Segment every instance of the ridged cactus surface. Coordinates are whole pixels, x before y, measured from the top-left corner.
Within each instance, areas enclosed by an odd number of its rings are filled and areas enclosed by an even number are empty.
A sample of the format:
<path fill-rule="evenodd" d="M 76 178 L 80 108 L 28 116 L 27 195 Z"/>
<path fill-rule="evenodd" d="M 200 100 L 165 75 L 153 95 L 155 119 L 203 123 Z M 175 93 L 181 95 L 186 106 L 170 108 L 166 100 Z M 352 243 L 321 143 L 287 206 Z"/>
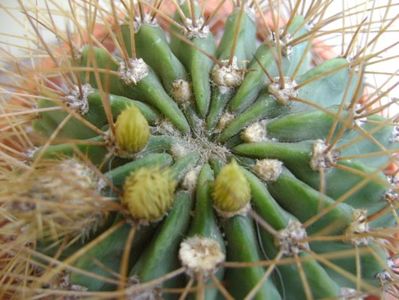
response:
<path fill-rule="evenodd" d="M 288 299 L 366 299 L 398 295 L 397 272 L 398 197 L 395 176 L 387 176 L 387 168 L 393 169 L 393 154 L 399 149 L 395 117 L 382 116 L 391 103 L 374 106 L 392 89 L 388 86 L 366 90 L 368 67 L 380 59 L 381 52 L 375 50 L 379 38 L 392 22 L 381 22 L 376 38 L 360 39 L 360 32 L 373 33 L 372 20 L 365 19 L 355 26 L 348 26 L 352 36 L 342 54 L 320 60 L 315 53 L 317 38 L 323 35 L 324 27 L 334 19 L 323 17 L 331 1 L 287 1 L 287 7 L 278 1 L 221 1 L 209 12 L 205 3 L 193 1 L 138 1 L 113 2 L 103 7 L 96 1 L 70 1 L 69 19 L 75 24 L 76 31 L 56 29 L 50 8 L 46 19 L 35 16 L 21 0 L 20 7 L 37 35 L 39 47 L 51 64 L 45 65 L 41 54 L 30 66 L 24 61 L 15 66 L 15 78 L 3 84 L 14 96 L 6 100 L 2 114 L 5 121 L 0 184 L 0 294 L 2 299 Z M 42 27 L 54 33 L 62 44 L 60 48 L 45 43 L 40 34 Z M 375 13 L 389 10 L 387 6 L 369 9 Z M 346 15 L 360 10 L 352 6 Z M 339 21 L 345 17 L 343 13 L 334 17 Z M 217 17 L 222 10 L 227 17 Z"/>

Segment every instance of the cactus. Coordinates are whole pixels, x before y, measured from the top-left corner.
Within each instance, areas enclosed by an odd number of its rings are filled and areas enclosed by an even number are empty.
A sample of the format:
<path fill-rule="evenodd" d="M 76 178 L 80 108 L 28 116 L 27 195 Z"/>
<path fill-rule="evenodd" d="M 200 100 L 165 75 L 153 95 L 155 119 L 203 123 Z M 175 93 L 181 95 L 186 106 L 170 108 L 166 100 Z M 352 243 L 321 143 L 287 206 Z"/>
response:
<path fill-rule="evenodd" d="M 69 1 L 70 11 L 59 10 L 75 25 L 76 32 L 56 28 L 48 1 L 46 11 L 32 11 L 20 0 L 20 8 L 34 30 L 41 50 L 28 63 L 16 59 L 1 86 L 12 96 L 3 100 L 1 150 L 0 293 L 2 299 L 54 298 L 71 299 L 181 299 L 196 297 L 200 299 L 359 299 L 399 295 L 397 250 L 398 202 L 394 155 L 398 149 L 397 117 L 384 114 L 396 100 L 378 104 L 396 85 L 383 84 L 372 91 L 367 76 L 369 67 L 378 64 L 384 49 L 377 49 L 379 38 L 389 31 L 397 16 L 391 20 L 373 21 L 373 14 L 387 14 L 393 4 L 366 6 L 369 17 L 355 26 L 343 23 L 337 31 L 350 40 L 343 42 L 341 55 L 320 59 L 316 50 L 328 24 L 345 20 L 346 15 L 361 15 L 360 5 L 349 6 L 346 11 L 330 17 L 325 16 L 328 6 L 336 1 L 250 1 L 218 2 L 213 12 L 197 1 L 122 1 L 119 6 L 113 1 L 103 6 L 97 1 Z M 62 46 L 47 44 L 40 34 L 42 27 L 56 35 Z M 370 36 L 360 39 L 362 33 Z"/>

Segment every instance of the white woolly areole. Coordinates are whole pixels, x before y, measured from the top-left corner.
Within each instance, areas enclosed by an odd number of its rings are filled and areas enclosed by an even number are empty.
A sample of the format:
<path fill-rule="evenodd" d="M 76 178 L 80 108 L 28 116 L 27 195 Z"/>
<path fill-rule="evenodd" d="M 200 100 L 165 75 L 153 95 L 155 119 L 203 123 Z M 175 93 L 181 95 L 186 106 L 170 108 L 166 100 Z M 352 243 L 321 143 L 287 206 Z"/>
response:
<path fill-rule="evenodd" d="M 185 27 L 184 34 L 188 39 L 199 38 L 206 38 L 208 35 L 210 31 L 209 32 L 209 28 L 206 24 L 204 27 L 204 19 L 202 17 L 195 19 L 195 25 L 193 24 L 193 20 L 187 17 L 184 21 Z"/>
<path fill-rule="evenodd" d="M 360 292 L 355 289 L 346 287 L 342 287 L 340 290 L 339 300 L 360 300 L 364 299 L 367 295 L 362 292 Z"/>
<path fill-rule="evenodd" d="M 228 87 L 233 88 L 240 86 L 244 78 L 245 70 L 239 67 L 237 62 L 237 58 L 238 57 L 234 56 L 231 64 L 229 64 L 229 60 L 222 60 L 221 65 L 215 64 L 212 70 L 211 76 L 214 83 L 219 86 L 224 86 Z"/>
<path fill-rule="evenodd" d="M 262 160 L 257 160 L 255 165 L 253 168 L 255 172 L 259 177 L 265 181 L 273 181 L 277 180 L 281 173 L 283 164 L 281 161 L 274 159 L 264 159 Z"/>
<path fill-rule="evenodd" d="M 397 282 L 399 278 L 398 272 L 394 270 L 393 271 L 391 267 L 391 270 L 384 270 L 376 274 L 376 277 L 379 281 L 383 291 L 387 294 L 396 295 L 398 294 L 398 289 L 395 284 L 395 282 Z"/>
<path fill-rule="evenodd" d="M 269 84 L 268 88 L 268 92 L 270 93 L 272 97 L 276 99 L 280 104 L 285 105 L 289 104 L 291 97 L 295 97 L 298 95 L 298 91 L 294 88 L 297 86 L 296 82 L 289 77 L 284 77 L 284 87 L 281 87 L 279 77 L 274 77 L 273 82 Z"/>
<path fill-rule="evenodd" d="M 64 102 L 66 106 L 77 112 L 82 115 L 85 115 L 89 110 L 88 96 L 93 92 L 93 89 L 90 84 L 83 84 L 80 89 L 76 84 L 70 91 L 69 94 L 64 97 Z"/>
<path fill-rule="evenodd" d="M 399 143 L 399 126 L 394 126 L 390 140 L 391 143 Z"/>
<path fill-rule="evenodd" d="M 185 156 L 191 151 L 181 143 L 174 143 L 171 148 L 170 150 L 173 157 L 177 159 L 178 158 L 180 158 Z"/>
<path fill-rule="evenodd" d="M 159 134 L 173 136 L 175 137 L 180 136 L 180 133 L 169 120 L 165 119 L 162 119 L 156 127 L 154 128 L 153 133 L 157 133 Z"/>
<path fill-rule="evenodd" d="M 395 173 L 391 175 L 386 175 L 387 179 L 391 185 L 391 189 L 395 191 L 399 191 L 399 189 L 397 188 L 399 184 L 399 177 L 396 171 Z M 395 160 L 396 163 L 399 162 L 398 160 Z"/>
<path fill-rule="evenodd" d="M 360 103 L 358 103 L 355 105 L 354 121 L 353 120 L 354 125 L 361 127 L 362 126 L 366 123 L 367 123 L 367 117 L 360 117 L 362 113 L 360 112 L 359 114 L 359 111 L 362 111 L 364 107 L 364 105 Z"/>
<path fill-rule="evenodd" d="M 24 153 L 25 156 L 28 161 L 31 161 L 33 159 L 37 152 L 39 148 L 40 147 L 36 147 L 34 146 L 32 147 L 27 149 Z"/>
<path fill-rule="evenodd" d="M 309 245 L 307 241 L 307 234 L 305 229 L 302 224 L 298 221 L 294 220 L 290 220 L 286 228 L 279 231 L 277 235 L 278 242 L 280 246 L 280 249 L 284 255 L 289 255 L 298 254 L 304 250 L 308 250 L 310 249 Z"/>
<path fill-rule="evenodd" d="M 396 255 L 392 256 L 387 259 L 387 266 L 394 272 L 398 273 L 399 276 L 399 254 Z"/>
<path fill-rule="evenodd" d="M 181 79 L 176 79 L 172 84 L 172 95 L 173 97 L 176 101 L 184 106 L 184 105 L 188 104 L 192 96 L 191 88 L 189 83 L 185 80 Z"/>
<path fill-rule="evenodd" d="M 380 280 L 381 285 L 390 284 L 394 281 L 393 277 L 389 271 L 385 270 L 376 274 L 376 278 Z"/>
<path fill-rule="evenodd" d="M 369 226 L 367 218 L 367 210 L 365 209 L 355 209 L 352 214 L 352 222 L 346 232 L 348 237 L 354 245 L 368 245 L 370 238 L 368 235 L 364 235 L 364 234 L 369 232 Z"/>
<path fill-rule="evenodd" d="M 389 293 L 389 289 L 392 288 L 396 289 L 393 284 L 387 284 L 386 281 L 397 282 L 398 282 L 399 278 L 399 254 L 395 254 L 397 255 L 392 256 L 387 259 L 387 265 L 389 269 L 388 270 L 384 270 L 379 273 L 388 273 L 388 275 L 381 274 L 381 279 L 379 280 L 386 278 L 385 282 L 383 285 L 385 291 Z"/>
<path fill-rule="evenodd" d="M 229 112 L 225 112 L 221 117 L 219 121 L 217 126 L 217 130 L 220 132 L 234 119 L 235 115 Z"/>
<path fill-rule="evenodd" d="M 151 15 L 147 13 L 146 13 L 142 16 L 136 16 L 134 20 L 134 32 L 136 33 L 139 31 L 140 27 L 142 24 L 146 24 L 150 25 L 155 26 L 158 24 L 157 21 L 158 20 Z"/>
<path fill-rule="evenodd" d="M 327 151 L 328 150 L 328 146 L 325 142 L 325 141 L 319 139 L 318 138 L 313 145 L 312 154 L 310 162 L 310 166 L 313 170 L 317 171 L 321 169 L 325 169 L 330 167 L 331 165 L 336 163 L 338 156 L 338 152 L 333 150 Z"/>
<path fill-rule="evenodd" d="M 201 169 L 201 166 L 197 166 L 189 171 L 185 176 L 182 183 L 182 187 L 186 190 L 190 191 L 194 191 L 194 190 L 196 186 L 199 173 Z"/>
<path fill-rule="evenodd" d="M 200 161 L 205 163 L 207 161 L 211 158 L 218 159 L 225 163 L 230 152 L 229 149 L 219 144 L 209 140 L 208 131 L 205 127 L 203 120 L 196 118 L 194 120 L 195 124 L 192 129 L 192 134 L 186 135 L 182 135 L 168 120 L 162 120 L 159 125 L 153 128 L 152 134 L 159 135 L 167 135 L 173 137 L 173 142 L 170 151 L 174 158 L 178 158 L 183 157 L 194 151 L 199 153 L 200 157 Z"/>
<path fill-rule="evenodd" d="M 253 143 L 266 141 L 267 139 L 266 120 L 258 122 L 252 124 L 246 128 L 241 132 L 240 136 L 242 140 L 248 143 Z"/>
<path fill-rule="evenodd" d="M 389 189 L 384 195 L 384 199 L 389 203 L 395 205 L 396 201 L 397 203 L 399 199 L 399 193 L 394 189 Z"/>
<path fill-rule="evenodd" d="M 132 84 L 136 84 L 139 82 L 148 75 L 149 71 L 149 69 L 147 65 L 144 61 L 143 59 L 139 58 L 137 59 L 129 59 L 128 64 L 128 65 L 123 61 L 120 62 L 119 67 L 119 74 L 124 83 L 128 85 Z"/>
<path fill-rule="evenodd" d="M 219 265 L 225 261 L 225 255 L 222 251 L 221 247 L 217 241 L 211 238 L 196 236 L 184 240 L 180 245 L 179 257 L 183 265 L 186 269 L 187 274 L 191 276 L 198 274 L 210 275 L 216 271 Z"/>
<path fill-rule="evenodd" d="M 62 290 L 71 291 L 79 291 L 81 292 L 88 291 L 88 288 L 81 285 L 75 284 L 74 285 L 71 281 L 70 274 L 65 272 L 64 272 L 60 274 L 59 282 L 57 283 L 56 287 Z"/>
<path fill-rule="evenodd" d="M 282 35 L 284 31 L 284 29 L 281 29 L 279 33 L 279 43 L 281 51 L 281 54 L 286 57 L 290 56 L 290 55 L 292 52 L 292 46 L 288 46 L 289 42 L 291 42 L 292 38 L 292 37 L 287 31 L 285 35 Z M 275 32 L 273 31 L 272 30 L 270 38 L 273 43 L 277 46 L 277 36 Z"/>
<path fill-rule="evenodd" d="M 102 192 L 108 185 L 107 181 L 105 179 L 101 178 L 99 178 L 98 181 L 97 190 L 98 192 Z"/>

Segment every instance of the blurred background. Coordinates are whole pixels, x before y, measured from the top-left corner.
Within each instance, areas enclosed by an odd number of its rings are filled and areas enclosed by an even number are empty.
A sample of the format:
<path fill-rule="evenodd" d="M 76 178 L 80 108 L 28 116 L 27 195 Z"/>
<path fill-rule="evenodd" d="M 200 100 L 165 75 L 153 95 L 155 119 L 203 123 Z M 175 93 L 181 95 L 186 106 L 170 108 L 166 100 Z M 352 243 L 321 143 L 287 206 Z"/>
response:
<path fill-rule="evenodd" d="M 324 41 L 334 47 L 334 52 L 340 54 L 344 52 L 356 29 L 356 25 L 364 20 L 371 25 L 364 26 L 365 30 L 359 37 L 358 45 L 364 45 L 376 35 L 380 29 L 390 23 L 389 32 L 384 32 L 376 46 L 372 49 L 374 52 L 387 47 L 399 41 L 399 0 L 353 0 L 349 1 L 343 0 L 332 0 L 325 14 L 325 18 L 339 14 L 345 16 L 338 21 L 333 22 L 324 28 L 325 36 Z M 0 0 L 0 66 L 4 67 L 9 58 L 14 57 L 24 58 L 29 57 L 30 49 L 39 46 L 31 26 L 22 12 L 18 0 Z M 388 58 L 388 60 L 379 62 L 369 67 L 367 76 L 369 85 L 381 86 L 389 79 L 386 89 L 399 81 L 399 45 L 380 54 L 381 59 Z M 86 1 L 84 0 L 21 0 L 32 15 L 41 14 L 48 15 L 48 9 L 52 11 L 53 20 L 59 28 L 64 29 L 68 26 L 72 27 L 72 23 L 58 12 L 64 9 L 64 15 L 70 11 L 70 2 L 78 4 Z M 40 33 L 47 42 L 55 42 L 55 36 L 41 26 Z M 383 101 L 391 101 L 399 97 L 399 89 L 397 86 L 390 94 L 391 98 Z M 399 113 L 399 107 L 397 103 L 390 108 L 393 114 Z M 348 28 L 347 34 L 343 35 L 338 31 L 343 27 Z M 99 1 L 106 5 L 108 1 Z M 269 1 L 260 1 L 267 5 Z M 304 2 L 310 4 L 312 0 Z M 389 4 L 389 11 L 385 8 Z M 349 11 L 350 7 L 357 7 Z"/>

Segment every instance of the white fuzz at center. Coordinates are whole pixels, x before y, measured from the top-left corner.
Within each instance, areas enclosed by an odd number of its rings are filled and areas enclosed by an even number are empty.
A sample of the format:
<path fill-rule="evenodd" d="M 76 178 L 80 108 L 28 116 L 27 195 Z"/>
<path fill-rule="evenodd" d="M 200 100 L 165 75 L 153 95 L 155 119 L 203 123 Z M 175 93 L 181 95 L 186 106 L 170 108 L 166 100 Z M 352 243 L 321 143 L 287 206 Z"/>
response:
<path fill-rule="evenodd" d="M 395 287 L 395 282 L 397 282 L 399 276 L 395 271 L 391 269 L 392 270 L 383 270 L 375 275 L 375 276 L 378 280 L 382 289 L 386 294 L 396 295 L 398 290 L 396 286 Z"/>
<path fill-rule="evenodd" d="M 64 97 L 64 103 L 70 108 L 76 111 L 82 115 L 85 115 L 89 110 L 88 96 L 93 92 L 93 89 L 90 84 L 85 84 L 80 87 L 78 86 L 73 86 L 69 94 Z"/>
<path fill-rule="evenodd" d="M 237 61 L 237 57 L 234 56 L 231 64 L 229 64 L 229 60 L 222 60 L 221 65 L 215 64 L 215 65 L 212 71 L 212 79 L 215 84 L 219 86 L 223 86 L 233 88 L 240 86 L 244 78 L 245 70 L 239 67 Z"/>
<path fill-rule="evenodd" d="M 121 61 L 119 67 L 119 71 L 120 77 L 124 83 L 128 85 L 132 84 L 136 84 L 138 83 L 148 75 L 149 71 L 149 69 L 147 65 L 144 61 L 144 60 L 140 58 L 138 59 L 129 59 L 128 64 L 127 64 L 123 61 Z"/>
<path fill-rule="evenodd" d="M 180 244 L 179 257 L 188 274 L 192 276 L 193 275 L 200 273 L 200 274 L 209 275 L 215 272 L 220 264 L 225 261 L 225 255 L 222 250 L 219 244 L 216 240 L 205 237 L 195 236 L 185 240 Z"/>
<path fill-rule="evenodd" d="M 182 187 L 187 190 L 191 192 L 194 191 L 194 190 L 196 186 L 199 173 L 202 167 L 203 166 L 197 166 L 189 171 L 185 176 L 182 183 Z"/>
<path fill-rule="evenodd" d="M 268 91 L 276 100 L 276 101 L 282 105 L 288 105 L 292 97 L 296 97 L 298 95 L 298 91 L 296 89 L 296 82 L 289 77 L 284 77 L 284 86 L 283 88 L 280 84 L 280 77 L 275 77 L 277 78 L 274 78 L 272 83 L 270 83 L 268 87 Z"/>
<path fill-rule="evenodd" d="M 184 32 L 185 36 L 189 39 L 200 38 L 206 38 L 208 35 L 210 31 L 209 32 L 209 27 L 206 25 L 204 25 L 204 19 L 202 18 L 197 18 L 195 21 L 195 25 L 192 19 L 188 18 L 186 18 L 184 22 L 185 24 L 185 28 Z"/>
<path fill-rule="evenodd" d="M 266 120 L 258 122 L 252 124 L 242 131 L 240 135 L 241 139 L 246 142 L 249 143 L 263 142 L 267 140 Z"/>
<path fill-rule="evenodd" d="M 134 19 L 134 32 L 137 33 L 140 29 L 141 25 L 144 24 L 155 26 L 159 25 L 158 24 L 157 19 L 152 16 L 152 15 L 148 13 L 144 13 L 144 14 L 140 16 L 136 16 Z"/>
<path fill-rule="evenodd" d="M 180 104 L 184 106 L 185 105 L 189 104 L 190 99 L 192 96 L 191 88 L 189 83 L 185 80 L 181 79 L 176 79 L 172 84 L 172 95 L 175 100 Z"/>
<path fill-rule="evenodd" d="M 186 147 L 186 146 L 181 143 L 176 142 L 176 143 L 173 144 L 170 150 L 172 155 L 175 159 L 181 158 L 187 155 L 190 151 L 190 149 Z"/>
<path fill-rule="evenodd" d="M 365 209 L 355 209 L 352 214 L 352 222 L 349 227 L 347 231 L 347 235 L 353 244 L 358 246 L 361 245 L 368 245 L 370 239 L 370 235 L 366 235 L 369 231 L 369 225 L 367 217 L 367 210 Z"/>
<path fill-rule="evenodd" d="M 235 115 L 229 112 L 225 112 L 221 117 L 219 121 L 217 126 L 217 130 L 221 132 L 225 128 L 226 128 L 229 123 L 234 119 Z"/>
<path fill-rule="evenodd" d="M 81 285 L 75 284 L 74 285 L 71 281 L 70 274 L 66 272 L 63 272 L 58 276 L 57 281 L 55 284 L 55 287 L 53 285 L 53 288 L 58 287 L 60 290 L 71 291 L 83 292 L 88 290 L 88 288 Z"/>
<path fill-rule="evenodd" d="M 280 248 L 284 255 L 291 255 L 298 254 L 304 250 L 309 250 L 309 245 L 307 241 L 307 234 L 305 229 L 302 224 L 298 221 L 294 220 L 290 220 L 286 228 L 279 231 L 277 237 Z"/>
<path fill-rule="evenodd" d="M 277 38 L 277 34 L 273 31 L 271 33 L 270 39 L 276 46 L 278 43 L 281 50 L 280 50 L 282 55 L 286 57 L 288 57 L 292 54 L 293 50 L 291 45 L 290 47 L 289 43 L 292 41 L 292 37 L 289 33 L 283 34 L 284 30 L 285 29 L 281 29 Z M 277 39 L 279 39 L 279 42 L 277 42 Z"/>
<path fill-rule="evenodd" d="M 384 195 L 384 199 L 391 205 L 397 205 L 395 204 L 399 202 L 399 193 L 393 188 L 394 189 L 389 189 Z M 394 184 L 399 184 L 395 182 Z"/>
<path fill-rule="evenodd" d="M 325 142 L 325 141 L 319 139 L 315 141 L 313 145 L 313 149 L 311 158 L 310 165 L 313 170 L 318 171 L 321 169 L 325 169 L 330 167 L 332 164 L 336 163 L 338 156 L 338 152 L 333 150 L 327 151 L 328 150 L 328 146 Z"/>
<path fill-rule="evenodd" d="M 398 143 L 399 141 L 399 126 L 394 126 L 390 140 L 391 143 Z"/>
<path fill-rule="evenodd" d="M 282 168 L 283 164 L 281 161 L 274 159 L 265 159 L 261 160 L 257 160 L 255 165 L 253 168 L 255 172 L 259 177 L 265 181 L 276 181 L 280 175 L 282 171 Z"/>

